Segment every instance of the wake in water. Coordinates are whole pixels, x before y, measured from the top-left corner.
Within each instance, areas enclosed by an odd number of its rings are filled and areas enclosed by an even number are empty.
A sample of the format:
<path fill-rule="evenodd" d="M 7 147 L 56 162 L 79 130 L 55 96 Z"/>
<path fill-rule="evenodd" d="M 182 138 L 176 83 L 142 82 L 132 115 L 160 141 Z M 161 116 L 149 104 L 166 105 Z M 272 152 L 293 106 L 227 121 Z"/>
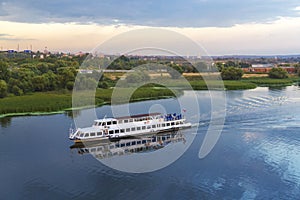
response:
<path fill-rule="evenodd" d="M 269 95 L 265 95 L 253 96 L 254 95 L 244 97 L 244 98 L 233 100 L 231 99 L 227 104 L 227 109 L 226 111 L 227 115 L 238 114 L 253 112 L 260 110 L 269 108 L 275 106 L 282 105 L 288 102 L 288 97 L 282 94 L 283 93 L 279 90 L 274 90 L 269 93 Z"/>

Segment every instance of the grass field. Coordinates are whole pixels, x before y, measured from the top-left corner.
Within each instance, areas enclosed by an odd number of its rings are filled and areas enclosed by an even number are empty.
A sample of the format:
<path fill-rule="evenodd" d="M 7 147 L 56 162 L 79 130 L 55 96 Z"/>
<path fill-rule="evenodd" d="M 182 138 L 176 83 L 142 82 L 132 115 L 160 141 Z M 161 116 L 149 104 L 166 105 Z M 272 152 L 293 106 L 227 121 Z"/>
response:
<path fill-rule="evenodd" d="M 258 85 L 259 86 L 286 86 L 291 85 L 295 82 L 298 82 L 299 80 L 299 78 L 298 77 L 294 77 L 283 79 L 273 79 L 266 77 L 259 78 L 255 77 L 257 78 L 245 78 L 241 81 L 248 82 L 250 82 Z"/>
<path fill-rule="evenodd" d="M 7 116 L 11 113 L 13 115 L 36 114 L 55 113 L 59 111 L 71 110 L 72 106 L 72 92 L 40 92 L 22 96 L 13 96 L 0 99 L 0 117 Z M 172 97 L 176 95 L 168 89 L 162 88 L 140 88 L 134 92 L 129 101 L 136 101 L 163 98 Z M 110 103 L 113 89 L 97 89 L 95 96 L 95 105 L 98 106 L 105 104 Z M 85 106 L 92 105 L 87 103 L 91 102 L 89 96 L 90 92 L 86 93 L 82 92 L 80 96 L 80 102 L 79 106 Z M 123 96 L 121 92 L 119 95 L 118 103 L 122 103 L 126 102 L 121 97 Z M 127 89 L 122 89 L 124 94 L 129 90 Z"/>

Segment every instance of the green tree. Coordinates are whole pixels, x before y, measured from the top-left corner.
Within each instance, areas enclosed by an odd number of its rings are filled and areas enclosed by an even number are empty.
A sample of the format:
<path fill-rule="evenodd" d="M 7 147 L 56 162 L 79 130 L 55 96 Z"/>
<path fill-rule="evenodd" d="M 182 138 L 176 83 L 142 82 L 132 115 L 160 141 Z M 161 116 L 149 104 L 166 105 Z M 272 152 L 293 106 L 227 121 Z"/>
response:
<path fill-rule="evenodd" d="M 61 67 L 63 68 L 58 68 L 57 71 L 58 78 L 60 85 L 61 88 L 66 88 L 66 84 L 71 81 L 74 82 L 75 80 L 76 73 L 77 73 L 75 68 L 71 67 Z"/>
<path fill-rule="evenodd" d="M 98 86 L 99 88 L 108 89 L 109 87 L 108 83 L 105 81 L 99 81 Z"/>
<path fill-rule="evenodd" d="M 200 71 L 198 72 L 204 72 L 209 71 L 209 68 L 206 62 L 200 61 L 202 62 L 199 62 L 195 63 L 196 68 Z"/>
<path fill-rule="evenodd" d="M 41 73 L 43 74 L 48 72 L 49 68 L 49 67 L 47 63 L 40 62 L 42 63 L 38 63 L 36 66 L 37 68 L 40 72 Z"/>
<path fill-rule="evenodd" d="M 170 74 L 171 78 L 174 79 L 178 79 L 180 77 L 184 70 L 183 71 L 182 67 L 176 64 L 170 64 L 169 67 L 171 67 L 167 69 L 169 74 Z"/>
<path fill-rule="evenodd" d="M 7 84 L 4 80 L 0 80 L 0 98 L 3 98 L 7 96 L 7 88 L 8 90 Z"/>
<path fill-rule="evenodd" d="M 228 67 L 226 68 L 222 68 L 221 72 L 221 76 L 223 80 L 240 80 L 242 78 L 243 74 L 243 70 L 239 68 L 233 67 Z"/>
<path fill-rule="evenodd" d="M 0 79 L 7 81 L 8 81 L 8 80 L 10 76 L 9 66 L 7 62 L 1 61 L 0 62 Z"/>
<path fill-rule="evenodd" d="M 288 77 L 288 73 L 283 69 L 279 67 L 277 68 L 272 68 L 269 73 L 270 74 L 268 74 L 270 78 L 281 79 L 287 78 Z"/>
<path fill-rule="evenodd" d="M 41 76 L 37 76 L 33 77 L 32 81 L 33 87 L 35 91 L 45 91 L 48 85 L 49 85 L 49 81 L 47 77 L 48 76 L 39 75 Z"/>
<path fill-rule="evenodd" d="M 294 65 L 295 69 L 295 71 L 298 75 L 299 77 L 300 75 L 300 63 L 298 63 Z"/>
<path fill-rule="evenodd" d="M 14 95 L 19 96 L 23 95 L 23 90 L 18 87 L 19 86 L 14 85 L 11 90 L 11 91 Z"/>
<path fill-rule="evenodd" d="M 142 79 L 138 73 L 129 73 L 126 77 L 126 81 L 129 83 L 138 83 L 142 81 Z"/>

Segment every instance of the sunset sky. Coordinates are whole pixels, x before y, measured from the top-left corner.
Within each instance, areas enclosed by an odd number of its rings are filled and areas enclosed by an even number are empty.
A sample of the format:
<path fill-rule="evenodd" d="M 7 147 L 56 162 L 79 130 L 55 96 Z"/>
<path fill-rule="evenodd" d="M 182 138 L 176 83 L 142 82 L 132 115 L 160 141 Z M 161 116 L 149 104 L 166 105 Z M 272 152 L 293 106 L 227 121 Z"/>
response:
<path fill-rule="evenodd" d="M 66 52 L 89 51 L 102 42 L 114 36 L 129 30 L 151 27 L 162 28 L 178 32 L 190 38 L 200 44 L 212 55 L 245 54 L 258 54 L 262 55 L 277 54 L 300 54 L 300 0 L 267 0 L 263 1 L 253 0 L 238 1 L 228 0 L 191 0 L 183 1 L 175 0 L 157 1 L 142 1 L 92 0 L 88 1 L 72 0 L 48 1 L 26 0 L 16 0 L 4 1 L 0 0 L 0 46 L 2 50 L 16 49 L 19 44 L 20 50 L 27 49 L 32 45 L 33 50 L 42 50 L 46 47 L 51 51 L 62 51 Z"/>

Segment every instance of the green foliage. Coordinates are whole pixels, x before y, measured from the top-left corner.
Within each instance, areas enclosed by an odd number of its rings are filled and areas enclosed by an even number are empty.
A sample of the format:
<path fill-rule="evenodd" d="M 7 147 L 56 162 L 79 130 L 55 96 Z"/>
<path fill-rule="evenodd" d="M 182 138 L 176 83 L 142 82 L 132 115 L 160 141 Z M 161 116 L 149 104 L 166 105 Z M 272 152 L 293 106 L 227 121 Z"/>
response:
<path fill-rule="evenodd" d="M 0 61 L 0 80 L 3 80 L 8 81 L 10 74 L 8 63 L 3 61 Z"/>
<path fill-rule="evenodd" d="M 243 73 L 242 69 L 234 67 L 228 67 L 226 68 L 222 68 L 221 72 L 221 76 L 223 80 L 240 80 L 242 78 L 243 74 Z"/>
<path fill-rule="evenodd" d="M 209 71 L 209 67 L 208 67 L 207 63 L 203 62 L 197 62 L 195 65 L 196 69 L 197 67 L 198 72 L 205 72 Z"/>
<path fill-rule="evenodd" d="M 75 90 L 93 90 L 97 88 L 97 83 L 95 79 L 84 74 L 80 74 L 82 75 L 78 75 L 76 82 L 75 88 L 77 89 Z"/>
<path fill-rule="evenodd" d="M 108 89 L 109 87 L 108 83 L 105 81 L 99 81 L 98 86 L 99 88 Z"/>
<path fill-rule="evenodd" d="M 287 72 L 283 69 L 279 67 L 280 68 L 272 68 L 269 73 L 270 74 L 268 74 L 270 78 L 281 79 L 288 78 L 288 76 Z"/>
<path fill-rule="evenodd" d="M 7 84 L 4 80 L 0 80 L 0 98 L 3 98 L 7 96 Z"/>
<path fill-rule="evenodd" d="M 64 109 L 69 108 L 72 106 L 71 98 L 71 94 L 49 93 L 51 92 L 43 93 L 38 93 L 38 92 L 31 95 L 18 96 L 8 97 L 0 100 L 0 114 L 13 113 L 39 112 L 49 112 L 60 111 Z"/>
<path fill-rule="evenodd" d="M 242 80 L 245 81 L 250 82 L 256 84 L 260 86 L 283 86 L 292 85 L 293 83 L 294 82 L 298 80 L 294 79 L 290 79 L 292 78 L 284 79 L 277 79 L 269 78 L 263 77 L 265 78 L 249 78 Z"/>
<path fill-rule="evenodd" d="M 145 82 L 150 80 L 150 75 L 149 77 L 148 72 L 144 71 L 146 72 L 140 71 L 138 71 L 136 72 L 127 73 L 129 74 L 126 76 L 126 78 L 127 83 L 136 83 Z"/>
<path fill-rule="evenodd" d="M 177 78 L 181 77 L 181 75 L 183 72 L 184 71 L 181 66 L 174 64 L 169 64 L 168 72 L 170 75 L 172 79 L 179 79 Z"/>
<path fill-rule="evenodd" d="M 300 63 L 298 63 L 294 65 L 297 75 L 300 77 Z"/>
<path fill-rule="evenodd" d="M 18 86 L 14 85 L 11 90 L 11 91 L 14 95 L 19 96 L 23 95 L 23 93 L 22 88 L 21 90 Z"/>

